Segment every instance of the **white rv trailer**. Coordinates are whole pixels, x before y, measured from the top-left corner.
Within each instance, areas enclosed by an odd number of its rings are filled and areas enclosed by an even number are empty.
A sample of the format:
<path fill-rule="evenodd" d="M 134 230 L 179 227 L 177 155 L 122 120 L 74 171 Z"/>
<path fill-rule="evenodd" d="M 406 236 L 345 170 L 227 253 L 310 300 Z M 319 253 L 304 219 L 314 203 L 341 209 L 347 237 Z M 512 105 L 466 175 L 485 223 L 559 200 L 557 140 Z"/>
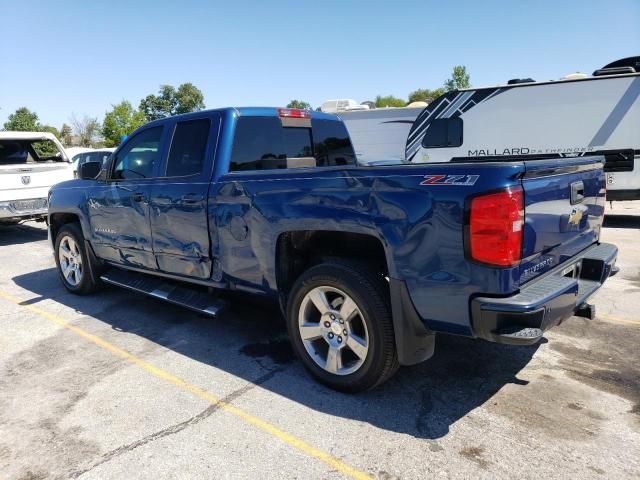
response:
<path fill-rule="evenodd" d="M 327 113 L 334 113 L 346 111 L 353 111 L 368 110 L 370 107 L 366 104 L 358 104 L 355 100 L 351 99 L 337 99 L 335 100 L 328 100 L 322 103 L 320 107 L 320 111 Z"/>
<path fill-rule="evenodd" d="M 615 62 L 585 78 L 573 78 L 557 81 L 520 83 L 488 88 L 476 88 L 449 92 L 428 105 L 416 119 L 407 138 L 405 152 L 406 160 L 414 163 L 486 160 L 523 156 L 541 158 L 602 154 L 606 157 L 607 187 L 607 200 L 640 199 L 640 72 L 640 56 Z M 626 62 L 637 67 L 615 65 Z"/>
<path fill-rule="evenodd" d="M 379 161 L 386 161 L 391 160 L 399 162 L 403 161 L 405 157 L 405 146 L 408 134 L 415 120 L 424 108 L 383 108 L 361 111 L 338 112 L 337 114 L 344 122 L 348 131 L 359 163 L 370 164 Z"/>

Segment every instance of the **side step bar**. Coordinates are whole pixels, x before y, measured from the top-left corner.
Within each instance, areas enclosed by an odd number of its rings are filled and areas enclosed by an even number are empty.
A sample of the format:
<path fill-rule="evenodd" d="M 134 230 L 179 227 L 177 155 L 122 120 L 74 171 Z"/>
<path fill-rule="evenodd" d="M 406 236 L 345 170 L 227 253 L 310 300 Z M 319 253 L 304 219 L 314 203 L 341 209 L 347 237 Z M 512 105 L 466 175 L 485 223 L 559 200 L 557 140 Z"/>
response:
<path fill-rule="evenodd" d="M 224 306 L 224 302 L 212 295 L 189 287 L 172 283 L 160 278 L 140 273 L 113 268 L 101 276 L 101 280 L 106 283 L 129 289 L 159 299 L 214 317 L 215 317 Z"/>

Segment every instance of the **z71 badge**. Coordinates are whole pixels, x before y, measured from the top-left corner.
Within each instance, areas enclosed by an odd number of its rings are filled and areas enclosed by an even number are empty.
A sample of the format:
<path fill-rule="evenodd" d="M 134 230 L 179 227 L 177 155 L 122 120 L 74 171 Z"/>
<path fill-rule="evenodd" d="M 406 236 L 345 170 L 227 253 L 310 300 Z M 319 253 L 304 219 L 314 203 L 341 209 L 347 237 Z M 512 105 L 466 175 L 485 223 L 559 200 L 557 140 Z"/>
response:
<path fill-rule="evenodd" d="M 479 175 L 425 175 L 423 180 L 419 185 L 424 185 L 467 186 L 471 186 L 475 184 L 479 177 Z"/>

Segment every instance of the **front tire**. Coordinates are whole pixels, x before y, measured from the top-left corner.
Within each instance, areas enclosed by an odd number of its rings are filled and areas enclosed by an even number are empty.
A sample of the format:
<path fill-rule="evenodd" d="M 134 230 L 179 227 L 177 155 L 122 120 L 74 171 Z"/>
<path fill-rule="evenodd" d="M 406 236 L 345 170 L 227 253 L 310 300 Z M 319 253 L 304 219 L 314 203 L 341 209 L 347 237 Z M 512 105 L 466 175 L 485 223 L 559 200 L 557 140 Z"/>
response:
<path fill-rule="evenodd" d="M 82 295 L 94 292 L 99 286 L 99 279 L 95 276 L 98 270 L 98 266 L 88 254 L 83 235 L 79 225 L 73 223 L 64 225 L 59 231 L 56 237 L 55 248 L 55 259 L 59 276 L 61 281 L 67 290 L 72 293 Z"/>
<path fill-rule="evenodd" d="M 347 392 L 358 392 L 374 388 L 392 376 L 399 366 L 397 358 L 390 307 L 388 288 L 381 276 L 372 271 L 364 264 L 357 264 L 338 260 L 312 267 L 301 275 L 295 283 L 290 293 L 287 311 L 287 327 L 294 350 L 307 370 L 320 382 L 336 390 Z"/>

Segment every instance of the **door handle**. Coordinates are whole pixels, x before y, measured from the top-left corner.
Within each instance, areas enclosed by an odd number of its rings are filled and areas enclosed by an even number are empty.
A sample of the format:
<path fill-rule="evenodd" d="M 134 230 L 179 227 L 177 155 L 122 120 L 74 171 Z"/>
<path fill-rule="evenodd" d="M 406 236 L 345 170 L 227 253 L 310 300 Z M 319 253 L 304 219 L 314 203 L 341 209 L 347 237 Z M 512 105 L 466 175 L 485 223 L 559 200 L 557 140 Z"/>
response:
<path fill-rule="evenodd" d="M 133 192 L 133 189 L 126 187 L 120 184 L 116 183 L 115 186 L 116 188 L 129 192 Z"/>
<path fill-rule="evenodd" d="M 185 203 L 191 204 L 200 202 L 204 200 L 204 196 L 199 194 L 186 194 L 181 197 L 181 201 Z"/>
<path fill-rule="evenodd" d="M 584 185 L 583 181 L 578 181 L 570 184 L 570 201 L 571 205 L 575 204 L 580 203 L 584 200 Z"/>
<path fill-rule="evenodd" d="M 142 192 L 134 192 L 136 193 L 132 193 L 131 197 L 133 202 L 141 202 L 144 200 L 144 196 Z"/>

